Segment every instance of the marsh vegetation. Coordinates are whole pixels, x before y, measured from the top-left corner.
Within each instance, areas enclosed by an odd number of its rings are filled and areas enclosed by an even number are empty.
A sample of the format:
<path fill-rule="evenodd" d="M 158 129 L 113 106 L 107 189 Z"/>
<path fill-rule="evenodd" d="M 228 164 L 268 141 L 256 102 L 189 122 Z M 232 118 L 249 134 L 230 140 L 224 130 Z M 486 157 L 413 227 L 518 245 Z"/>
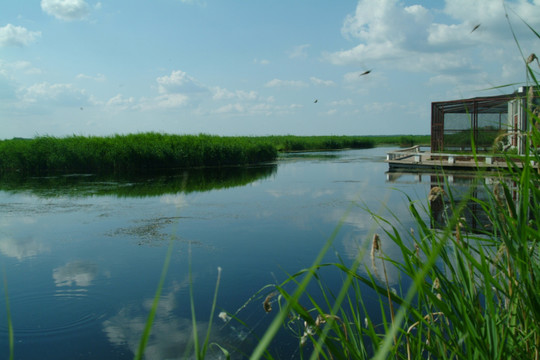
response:
<path fill-rule="evenodd" d="M 39 136 L 32 139 L 14 139 L 0 141 L 0 175 L 35 176 L 76 173 L 89 174 L 143 174 L 185 168 L 236 166 L 275 161 L 279 152 L 320 150 L 355 149 L 369 148 L 377 145 L 416 141 L 428 142 L 430 137 L 422 136 L 383 136 L 379 137 L 359 136 L 271 136 L 251 137 L 247 136 L 229 137 L 206 135 L 173 135 L 157 133 L 140 133 L 142 134 L 119 135 L 104 137 L 88 136 L 70 136 L 61 138 L 49 136 Z"/>

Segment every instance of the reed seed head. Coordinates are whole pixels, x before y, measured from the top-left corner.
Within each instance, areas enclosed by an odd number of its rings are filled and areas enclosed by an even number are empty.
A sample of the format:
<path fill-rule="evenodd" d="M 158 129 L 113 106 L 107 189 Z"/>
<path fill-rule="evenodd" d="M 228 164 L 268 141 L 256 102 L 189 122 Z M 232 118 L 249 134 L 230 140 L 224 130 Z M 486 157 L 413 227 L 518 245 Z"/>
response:
<path fill-rule="evenodd" d="M 372 244 L 372 253 L 379 252 L 380 250 L 380 239 L 379 235 L 375 233 L 373 237 Z"/>
<path fill-rule="evenodd" d="M 276 292 L 272 292 L 266 297 L 263 303 L 263 307 L 264 311 L 268 313 L 272 311 L 272 307 L 271 302 L 272 298 L 278 293 Z"/>
<path fill-rule="evenodd" d="M 440 187 L 436 186 L 432 188 L 431 189 L 428 195 L 428 200 L 431 202 L 443 197 L 445 193 L 443 189 Z"/>

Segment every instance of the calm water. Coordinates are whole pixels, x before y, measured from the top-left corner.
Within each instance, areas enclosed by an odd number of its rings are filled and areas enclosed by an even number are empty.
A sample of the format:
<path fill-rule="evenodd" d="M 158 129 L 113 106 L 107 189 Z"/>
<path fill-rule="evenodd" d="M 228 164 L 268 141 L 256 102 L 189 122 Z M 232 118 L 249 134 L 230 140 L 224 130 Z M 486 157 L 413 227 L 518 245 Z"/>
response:
<path fill-rule="evenodd" d="M 248 303 L 249 298 L 266 285 L 284 281 L 287 275 L 310 265 L 338 223 L 353 206 L 325 261 L 336 262 L 338 256 L 349 262 L 378 228 L 365 208 L 383 214 L 390 211 L 401 220 L 404 229 L 411 226 L 404 193 L 425 202 L 431 183 L 429 175 L 387 175 L 388 165 L 383 162 L 387 148 L 378 149 L 288 155 L 274 164 L 255 168 L 190 172 L 181 175 L 139 179 L 96 179 L 92 175 L 30 180 L 23 183 L 0 183 L 0 261 L 7 283 L 15 336 L 15 359 L 133 359 L 158 282 L 170 239 L 174 240 L 173 256 L 147 351 L 147 359 L 183 358 L 192 331 L 189 295 L 189 261 L 191 265 L 198 329 L 206 329 L 219 266 L 222 270 L 216 311 L 234 313 L 246 304 L 237 314 L 250 328 L 232 322 L 226 324 L 218 318 L 213 321 L 212 340 L 229 349 L 249 352 L 255 344 L 255 336 L 263 333 L 274 313 L 265 314 L 261 304 L 271 288 Z M 298 338 L 285 332 L 275 341 L 274 352 L 284 358 L 296 357 Z M 5 297 L 0 296 L 0 358 L 8 355 L 8 336 Z M 385 254 L 399 258 L 398 251 L 382 237 Z M 390 269 L 390 282 L 397 284 L 399 274 Z M 328 283 L 338 286 L 340 282 L 328 274 Z"/>

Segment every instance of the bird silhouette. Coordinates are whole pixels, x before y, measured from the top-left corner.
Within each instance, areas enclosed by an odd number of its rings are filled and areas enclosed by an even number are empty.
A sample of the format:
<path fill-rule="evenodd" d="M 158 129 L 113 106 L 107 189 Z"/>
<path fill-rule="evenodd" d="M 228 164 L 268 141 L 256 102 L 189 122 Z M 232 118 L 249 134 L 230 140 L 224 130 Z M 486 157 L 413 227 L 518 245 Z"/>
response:
<path fill-rule="evenodd" d="M 478 24 L 474 26 L 471 32 L 471 33 L 478 29 L 481 25 L 482 24 Z"/>
<path fill-rule="evenodd" d="M 316 99 L 315 98 L 314 103 L 317 103 L 318 101 L 318 99 Z"/>
<path fill-rule="evenodd" d="M 370 74 L 372 70 L 370 69 L 371 70 L 367 70 L 360 74 L 359 76 L 362 76 Z"/>

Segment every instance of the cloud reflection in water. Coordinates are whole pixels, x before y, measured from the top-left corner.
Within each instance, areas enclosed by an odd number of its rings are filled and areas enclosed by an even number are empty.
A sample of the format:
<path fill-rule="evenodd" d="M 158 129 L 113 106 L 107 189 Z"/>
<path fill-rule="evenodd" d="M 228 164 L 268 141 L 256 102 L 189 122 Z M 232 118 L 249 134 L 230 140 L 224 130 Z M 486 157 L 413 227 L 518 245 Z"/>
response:
<path fill-rule="evenodd" d="M 145 359 L 152 360 L 194 358 L 193 349 L 193 331 L 192 320 L 174 315 L 177 308 L 176 294 L 178 288 L 161 297 L 153 324 L 151 333 L 145 353 Z M 126 347 L 135 354 L 138 348 L 142 333 L 146 323 L 148 314 L 152 305 L 153 299 L 146 299 L 141 306 L 126 306 L 120 309 L 118 313 L 107 320 L 103 322 L 103 330 L 112 344 Z M 231 352 L 231 358 L 235 358 L 234 350 L 247 345 L 246 333 L 229 326 L 222 328 L 217 323 L 212 325 L 212 329 L 210 337 L 210 343 L 216 343 Z M 197 326 L 200 341 L 204 340 L 209 324 L 208 322 L 198 321 Z M 225 357 L 221 351 L 214 347 L 210 347 L 207 354 L 206 359 L 220 359 Z"/>

